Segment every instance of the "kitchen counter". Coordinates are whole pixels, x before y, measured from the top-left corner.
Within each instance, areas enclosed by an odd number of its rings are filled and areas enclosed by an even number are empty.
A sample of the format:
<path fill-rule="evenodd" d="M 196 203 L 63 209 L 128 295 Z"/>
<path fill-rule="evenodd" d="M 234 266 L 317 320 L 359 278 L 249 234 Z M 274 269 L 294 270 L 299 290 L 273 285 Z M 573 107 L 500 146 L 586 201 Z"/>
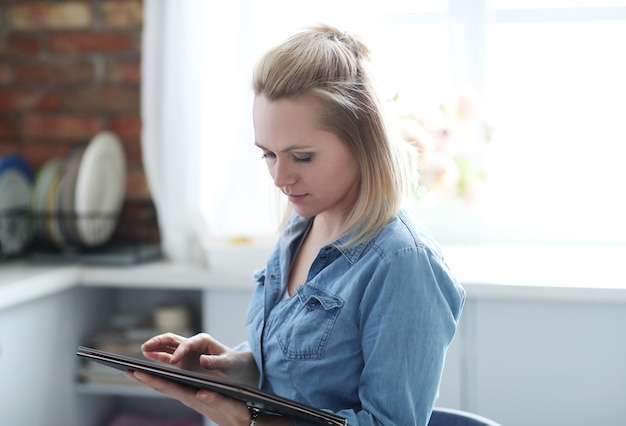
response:
<path fill-rule="evenodd" d="M 80 268 L 75 266 L 51 266 L 33 265 L 23 261 L 11 261 L 0 265 L 0 310 L 24 303 L 34 299 L 56 293 L 74 286 L 79 282 Z"/>
<path fill-rule="evenodd" d="M 467 290 L 468 298 L 527 300 L 572 300 L 620 303 L 626 302 L 626 272 L 622 265 L 626 255 L 625 247 L 520 246 L 444 246 L 443 250 L 451 268 Z M 236 263 L 221 269 L 210 269 L 189 265 L 173 264 L 167 261 L 159 261 L 132 266 L 104 267 L 77 265 L 42 265 L 22 260 L 10 261 L 0 264 L 0 310 L 76 286 L 101 286 L 196 289 L 204 288 L 251 289 L 254 284 L 251 278 L 254 264 L 262 265 L 263 259 L 247 259 L 240 260 L 247 267 L 236 267 Z"/>
<path fill-rule="evenodd" d="M 523 300 L 583 301 L 614 302 L 621 303 L 626 302 L 626 270 L 623 265 L 626 258 L 626 247 L 583 246 L 486 245 L 484 246 L 444 246 L 444 253 L 451 268 L 465 287 L 470 298 L 506 299 Z"/>

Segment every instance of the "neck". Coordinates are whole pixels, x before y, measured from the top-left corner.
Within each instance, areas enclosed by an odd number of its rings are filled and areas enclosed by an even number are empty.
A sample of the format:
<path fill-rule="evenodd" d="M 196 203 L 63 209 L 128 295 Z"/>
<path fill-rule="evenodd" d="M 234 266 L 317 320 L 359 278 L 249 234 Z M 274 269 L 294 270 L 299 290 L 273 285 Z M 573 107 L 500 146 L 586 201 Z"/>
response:
<path fill-rule="evenodd" d="M 343 223 L 342 221 L 330 221 L 324 216 L 315 216 L 311 229 L 310 228 L 308 239 L 313 245 L 321 247 L 335 240 L 340 236 L 339 233 Z"/>

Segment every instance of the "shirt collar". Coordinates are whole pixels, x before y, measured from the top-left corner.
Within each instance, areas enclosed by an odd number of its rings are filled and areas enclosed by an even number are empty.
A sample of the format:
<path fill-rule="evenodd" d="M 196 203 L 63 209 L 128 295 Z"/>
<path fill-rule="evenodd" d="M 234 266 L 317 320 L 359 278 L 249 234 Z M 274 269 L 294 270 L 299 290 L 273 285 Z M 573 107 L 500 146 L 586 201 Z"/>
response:
<path fill-rule="evenodd" d="M 343 245 L 349 240 L 352 233 L 348 233 L 331 244 L 336 247 L 348 261 L 352 264 L 356 263 L 356 262 L 370 242 L 371 241 L 367 241 L 359 244 L 358 245 L 346 246 Z"/>
<path fill-rule="evenodd" d="M 311 225 L 313 218 L 303 218 L 294 213 L 294 214 L 285 228 L 282 235 L 283 240 L 287 245 L 291 245 L 295 239 L 299 238 Z M 349 246 L 345 246 L 345 243 L 353 236 L 353 232 L 349 232 L 349 233 L 341 237 L 330 244 L 333 246 L 352 264 L 356 262 L 370 242 L 368 241 L 355 245 Z"/>

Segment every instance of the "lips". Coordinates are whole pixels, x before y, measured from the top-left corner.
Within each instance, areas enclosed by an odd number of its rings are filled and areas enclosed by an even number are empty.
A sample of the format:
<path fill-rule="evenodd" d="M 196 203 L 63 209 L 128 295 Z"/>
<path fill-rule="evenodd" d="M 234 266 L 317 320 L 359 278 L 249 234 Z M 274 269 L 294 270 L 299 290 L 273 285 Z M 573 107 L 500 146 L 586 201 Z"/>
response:
<path fill-rule="evenodd" d="M 307 195 L 308 194 L 295 195 L 297 194 L 284 194 L 288 197 L 289 201 L 293 203 L 297 203 L 303 200 Z"/>

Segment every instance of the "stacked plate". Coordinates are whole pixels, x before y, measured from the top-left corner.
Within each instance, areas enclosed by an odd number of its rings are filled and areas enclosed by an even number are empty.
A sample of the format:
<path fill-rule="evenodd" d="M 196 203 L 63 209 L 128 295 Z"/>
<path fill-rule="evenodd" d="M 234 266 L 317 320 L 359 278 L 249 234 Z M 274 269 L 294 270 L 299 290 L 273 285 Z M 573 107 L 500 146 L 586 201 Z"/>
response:
<path fill-rule="evenodd" d="M 32 189 L 33 177 L 33 171 L 23 158 L 17 154 L 12 153 L 0 157 L 0 256 L 7 256 L 19 254 L 30 241 L 31 235 L 28 213 L 28 204 Z"/>
<path fill-rule="evenodd" d="M 115 134 L 109 131 L 105 131 L 96 135 L 85 148 L 76 148 L 63 158 L 49 160 L 38 172 L 31 199 L 34 228 L 38 236 L 60 247 L 97 246 L 106 243 L 114 232 L 125 195 L 126 177 L 126 164 L 121 142 Z"/>

